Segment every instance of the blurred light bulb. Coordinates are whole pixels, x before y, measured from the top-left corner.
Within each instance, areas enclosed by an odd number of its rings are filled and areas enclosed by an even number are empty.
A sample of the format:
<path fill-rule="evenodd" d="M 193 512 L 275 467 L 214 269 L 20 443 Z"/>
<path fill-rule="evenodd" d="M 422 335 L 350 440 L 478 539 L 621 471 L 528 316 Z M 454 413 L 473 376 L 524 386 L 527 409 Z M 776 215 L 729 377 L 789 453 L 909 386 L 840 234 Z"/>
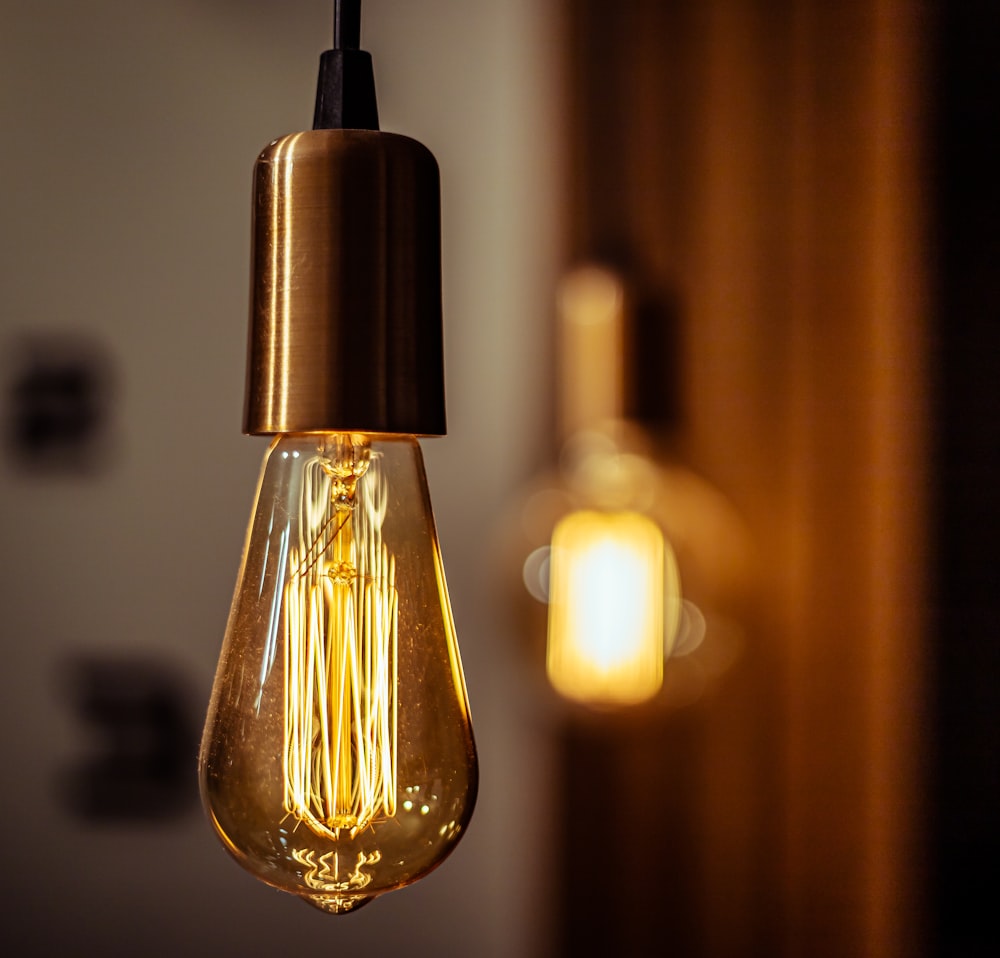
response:
<path fill-rule="evenodd" d="M 504 527 L 505 551 L 519 574 L 510 602 L 535 663 L 544 649 L 544 668 L 550 684 L 563 698 L 604 710 L 650 702 L 670 708 L 698 700 L 709 682 L 730 667 L 743 643 L 739 615 L 746 592 L 749 546 L 743 523 L 720 492 L 685 467 L 666 459 L 653 434 L 628 416 L 629 400 L 634 402 L 639 312 L 620 274 L 601 266 L 588 264 L 570 271 L 559 284 L 556 341 L 560 450 L 557 468 L 539 477 Z M 666 354 L 655 374 L 668 379 Z"/>
<path fill-rule="evenodd" d="M 203 797 L 213 824 L 228 850 L 257 877 L 333 913 L 351 911 L 377 895 L 415 881 L 441 861 L 463 835 L 476 799 L 477 767 L 465 686 L 419 447 L 414 438 L 351 434 L 279 435 L 267 452 L 212 695 L 200 759 Z"/>
<path fill-rule="evenodd" d="M 547 670 L 552 685 L 565 697 L 593 705 L 608 706 L 637 704 L 654 696 L 662 686 L 665 637 L 668 643 L 675 633 L 680 607 L 680 587 L 675 558 L 656 523 L 636 512 L 603 512 L 583 510 L 570 513 L 559 521 L 553 533 L 551 546 Z"/>

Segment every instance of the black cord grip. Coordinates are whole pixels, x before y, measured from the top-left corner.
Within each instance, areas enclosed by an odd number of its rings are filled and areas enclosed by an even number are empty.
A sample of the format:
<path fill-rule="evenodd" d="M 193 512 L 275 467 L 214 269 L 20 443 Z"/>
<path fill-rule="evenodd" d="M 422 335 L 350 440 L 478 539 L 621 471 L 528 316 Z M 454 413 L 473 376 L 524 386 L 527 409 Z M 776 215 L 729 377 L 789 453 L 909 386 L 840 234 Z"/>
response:
<path fill-rule="evenodd" d="M 354 129 L 379 130 L 379 122 L 372 61 L 369 53 L 360 49 L 360 0 L 335 0 L 334 13 L 334 48 L 325 52 L 321 56 L 313 123 L 313 129 Z"/>

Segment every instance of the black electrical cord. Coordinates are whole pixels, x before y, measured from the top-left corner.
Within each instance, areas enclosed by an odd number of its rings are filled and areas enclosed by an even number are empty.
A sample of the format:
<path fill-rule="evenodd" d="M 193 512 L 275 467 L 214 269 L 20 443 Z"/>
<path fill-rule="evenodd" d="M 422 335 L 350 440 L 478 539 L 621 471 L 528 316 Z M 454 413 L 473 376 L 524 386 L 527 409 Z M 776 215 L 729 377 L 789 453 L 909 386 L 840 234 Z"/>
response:
<path fill-rule="evenodd" d="M 333 45 L 334 49 L 349 49 L 356 50 L 360 49 L 361 0 L 335 0 L 334 9 L 334 40 Z"/>
<path fill-rule="evenodd" d="M 334 9 L 333 49 L 324 52 L 321 57 L 313 124 L 313 129 L 348 129 L 379 130 L 379 125 L 372 61 L 369 53 L 360 49 L 361 0 L 335 0 Z"/>

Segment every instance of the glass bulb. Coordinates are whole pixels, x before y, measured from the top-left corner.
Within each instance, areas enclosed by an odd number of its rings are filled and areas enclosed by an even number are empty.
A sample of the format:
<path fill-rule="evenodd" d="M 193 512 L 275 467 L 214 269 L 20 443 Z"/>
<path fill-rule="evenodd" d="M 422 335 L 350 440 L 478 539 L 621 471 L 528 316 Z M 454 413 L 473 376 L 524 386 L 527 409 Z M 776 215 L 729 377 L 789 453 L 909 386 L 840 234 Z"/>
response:
<path fill-rule="evenodd" d="M 565 697 L 596 706 L 633 705 L 653 697 L 662 686 L 665 638 L 668 646 L 675 632 L 680 605 L 680 588 L 675 557 L 656 523 L 637 512 L 578 510 L 561 519 L 553 532 L 550 557 L 550 581 L 547 670 L 552 685 Z"/>
<path fill-rule="evenodd" d="M 475 803 L 478 774 L 465 685 L 419 446 L 412 437 L 324 434 L 278 436 L 266 455 L 212 695 L 200 756 L 201 793 L 211 820 L 226 848 L 255 876 L 334 914 L 353 910 L 377 895 L 417 880 L 441 862 L 464 834 Z"/>

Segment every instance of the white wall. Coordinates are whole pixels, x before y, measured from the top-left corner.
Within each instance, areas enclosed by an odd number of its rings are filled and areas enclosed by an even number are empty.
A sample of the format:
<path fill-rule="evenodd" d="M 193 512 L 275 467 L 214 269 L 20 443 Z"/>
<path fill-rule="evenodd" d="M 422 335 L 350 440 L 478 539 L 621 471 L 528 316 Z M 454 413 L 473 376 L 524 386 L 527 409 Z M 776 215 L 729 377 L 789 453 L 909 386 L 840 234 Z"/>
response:
<path fill-rule="evenodd" d="M 311 946 L 438 956 L 526 956 L 545 953 L 546 755 L 540 731 L 522 706 L 516 656 L 495 601 L 489 540 L 512 489 L 536 464 L 547 416 L 546 347 L 557 207 L 553 2 L 537 0 L 368 0 L 363 37 L 375 60 L 383 128 L 420 138 L 436 154 L 442 171 L 446 326 L 450 436 L 424 445 L 483 762 L 479 807 L 468 836 L 450 860 L 426 880 L 343 919 L 327 917 L 247 877 L 219 847 L 196 806 L 176 820 L 154 824 L 93 826 L 68 816 L 56 787 L 59 773 L 92 748 L 58 678 L 75 655 L 148 653 L 189 680 L 199 721 L 218 652 L 264 441 L 240 436 L 248 270 L 250 168 L 257 153 L 271 138 L 310 125 L 318 54 L 329 45 L 331 3 L 326 0 L 94 0 L 6 4 L 0 34 L 0 335 L 1 417 L 11 414 L 8 382 L 20 334 L 83 331 L 104 344 L 118 372 L 112 444 L 105 467 L 90 477 L 25 475 L 0 456 L 0 522 L 2 526 L 0 744 L 3 757 L 0 951 L 25 955 L 293 954 Z"/>

